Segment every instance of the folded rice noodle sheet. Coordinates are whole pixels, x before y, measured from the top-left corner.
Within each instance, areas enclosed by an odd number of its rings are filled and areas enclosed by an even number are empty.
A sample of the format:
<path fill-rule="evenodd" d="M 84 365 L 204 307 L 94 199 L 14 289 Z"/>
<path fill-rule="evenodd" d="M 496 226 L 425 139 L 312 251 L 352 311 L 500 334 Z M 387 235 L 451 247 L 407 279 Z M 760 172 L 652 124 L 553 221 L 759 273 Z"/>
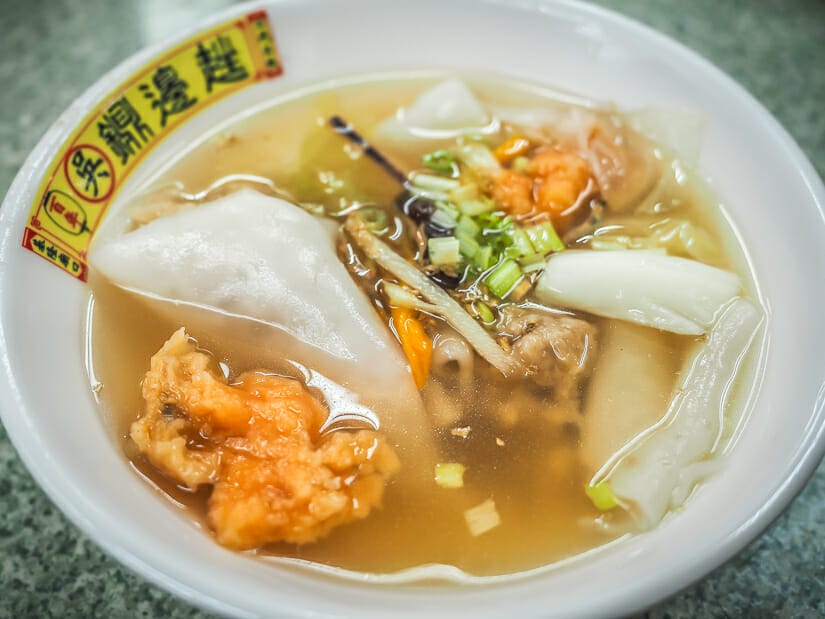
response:
<path fill-rule="evenodd" d="M 679 359 L 670 353 L 667 340 L 659 336 L 652 337 L 650 328 L 618 320 L 606 320 L 600 327 L 600 353 L 589 382 L 584 404 L 582 432 L 582 460 L 591 475 L 597 474 L 621 448 L 661 420 L 665 413 L 674 387 L 674 377 L 679 369 Z"/>
<path fill-rule="evenodd" d="M 716 447 L 722 432 L 729 393 L 740 364 L 760 326 L 762 315 L 749 301 L 738 297 L 725 310 L 708 334 L 707 340 L 685 364 L 681 373 L 682 378 L 660 422 L 619 451 L 615 463 L 594 480 L 596 484 L 606 478 L 613 496 L 631 515 L 640 529 L 648 529 L 656 525 L 668 511 L 681 505 L 697 482 L 708 473 L 708 458 Z"/>
<path fill-rule="evenodd" d="M 166 315 L 179 320 L 181 304 L 186 306 L 187 330 L 194 335 L 231 331 L 260 351 L 261 368 L 277 368 L 286 359 L 298 364 L 298 369 L 315 376 L 318 386 L 330 379 L 353 394 L 352 412 L 341 401 L 342 390 L 333 390 L 338 403 L 327 402 L 334 415 L 359 417 L 364 405 L 376 413 L 381 427 L 401 449 L 432 451 L 428 420 L 404 356 L 390 332 L 337 257 L 330 229 L 321 221 L 291 203 L 245 189 L 192 209 L 156 219 L 128 233 L 103 238 L 94 247 L 90 257 L 92 267 L 119 287 L 132 291 Z"/>
<path fill-rule="evenodd" d="M 376 129 L 376 134 L 383 144 L 399 145 L 410 141 L 451 139 L 463 134 L 475 132 L 484 133 L 496 129 L 490 115 L 463 81 L 451 78 L 437 84 L 421 94 L 407 106 L 398 109 L 395 115 L 382 122 Z"/>

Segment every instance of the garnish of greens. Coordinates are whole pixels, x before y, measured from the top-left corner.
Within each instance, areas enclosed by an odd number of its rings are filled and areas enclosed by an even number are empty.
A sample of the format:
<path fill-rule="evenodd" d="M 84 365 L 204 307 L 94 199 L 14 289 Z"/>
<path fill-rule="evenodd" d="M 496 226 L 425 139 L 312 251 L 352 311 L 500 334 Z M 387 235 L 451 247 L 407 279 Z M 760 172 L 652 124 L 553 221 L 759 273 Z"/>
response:
<path fill-rule="evenodd" d="M 542 268 L 549 253 L 565 248 L 550 221 L 521 226 L 495 205 L 482 189 L 485 176 L 499 169 L 500 165 L 491 150 L 479 142 L 472 142 L 453 150 L 441 149 L 425 154 L 421 161 L 428 170 L 411 172 L 407 177 L 406 186 L 412 197 L 407 203 L 406 213 L 421 223 L 427 238 L 426 265 L 445 274 L 467 289 L 481 284 L 495 300 L 506 300 L 520 284 Z M 422 208 L 421 201 L 431 204 L 429 208 Z"/>
<path fill-rule="evenodd" d="M 475 317 L 487 327 L 496 323 L 495 307 L 499 302 L 517 300 L 531 288 L 548 255 L 565 247 L 550 221 L 521 225 L 499 208 L 484 192 L 485 179 L 500 170 L 501 166 L 493 151 L 481 142 L 469 140 L 452 149 L 440 148 L 422 156 L 422 168 L 405 175 L 340 117 L 334 115 L 329 123 L 339 134 L 360 146 L 368 156 L 405 187 L 404 199 L 399 202 L 405 214 L 419 224 L 426 240 L 423 264 L 425 274 L 443 289 L 461 290 Z M 365 213 L 362 221 L 370 232 L 381 235 L 382 222 L 369 219 L 378 217 L 376 213 Z"/>

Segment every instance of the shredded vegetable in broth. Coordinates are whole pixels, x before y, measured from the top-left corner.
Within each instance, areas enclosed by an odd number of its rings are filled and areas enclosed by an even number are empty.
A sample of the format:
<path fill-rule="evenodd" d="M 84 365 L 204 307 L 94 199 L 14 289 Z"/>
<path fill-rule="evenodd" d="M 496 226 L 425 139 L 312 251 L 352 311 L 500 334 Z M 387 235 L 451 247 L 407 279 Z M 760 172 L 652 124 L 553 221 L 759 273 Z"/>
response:
<path fill-rule="evenodd" d="M 475 577 L 508 574 L 541 567 L 653 526 L 684 502 L 721 453 L 741 414 L 753 382 L 762 312 L 743 253 L 718 206 L 691 172 L 692 154 L 647 136 L 680 135 L 654 126 L 687 122 L 677 114 L 621 112 L 551 95 L 528 84 L 473 76 L 368 78 L 280 103 L 222 128 L 168 167 L 120 214 L 127 232 L 101 239 L 92 250 L 92 349 L 101 405 L 127 457 L 143 477 L 225 547 L 381 575 L 433 564 L 451 565 Z"/>

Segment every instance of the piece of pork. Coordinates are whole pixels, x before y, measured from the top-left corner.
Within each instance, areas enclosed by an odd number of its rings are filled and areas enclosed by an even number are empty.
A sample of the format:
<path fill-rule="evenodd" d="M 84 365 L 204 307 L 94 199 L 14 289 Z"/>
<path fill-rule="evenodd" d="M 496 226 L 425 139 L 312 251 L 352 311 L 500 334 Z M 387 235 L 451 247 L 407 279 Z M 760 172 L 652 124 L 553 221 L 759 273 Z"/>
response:
<path fill-rule="evenodd" d="M 557 401 L 577 399 L 581 382 L 589 375 L 592 365 L 596 343 L 596 327 L 587 321 L 567 315 L 555 314 L 539 310 L 512 306 L 503 309 L 501 326 L 504 333 L 512 338 L 512 354 L 520 363 L 523 373 L 538 385 L 553 389 Z"/>

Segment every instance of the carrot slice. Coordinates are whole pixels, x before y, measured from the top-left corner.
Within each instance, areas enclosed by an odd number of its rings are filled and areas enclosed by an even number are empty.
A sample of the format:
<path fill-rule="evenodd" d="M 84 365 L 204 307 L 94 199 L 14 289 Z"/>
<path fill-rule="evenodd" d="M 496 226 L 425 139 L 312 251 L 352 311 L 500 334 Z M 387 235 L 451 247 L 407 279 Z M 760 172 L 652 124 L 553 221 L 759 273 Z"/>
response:
<path fill-rule="evenodd" d="M 519 156 L 526 154 L 530 150 L 531 144 L 528 139 L 518 135 L 513 135 L 506 140 L 494 149 L 494 155 L 500 163 L 506 163 L 514 159 Z"/>
<path fill-rule="evenodd" d="M 426 382 L 429 374 L 432 356 L 432 342 L 420 322 L 414 315 L 412 310 L 394 306 L 391 310 L 391 319 L 394 330 L 401 344 L 403 350 L 408 360 L 416 386 L 421 389 Z"/>

